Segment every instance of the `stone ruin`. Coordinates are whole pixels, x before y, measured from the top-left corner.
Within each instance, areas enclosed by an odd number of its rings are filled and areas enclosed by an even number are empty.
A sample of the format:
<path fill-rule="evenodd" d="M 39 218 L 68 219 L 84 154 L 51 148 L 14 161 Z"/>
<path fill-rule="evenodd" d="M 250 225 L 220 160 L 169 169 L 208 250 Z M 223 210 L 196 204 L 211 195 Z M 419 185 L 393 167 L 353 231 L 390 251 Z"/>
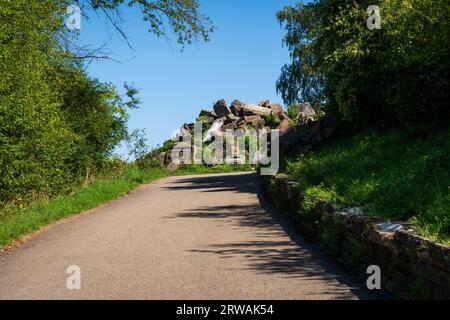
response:
<path fill-rule="evenodd" d="M 298 114 L 297 119 L 290 119 L 280 104 L 271 102 L 270 100 L 266 100 L 257 105 L 242 102 L 238 100 L 234 100 L 229 107 L 225 100 L 221 99 L 215 103 L 212 111 L 202 110 L 200 114 L 200 118 L 213 126 L 216 124 L 215 129 L 219 126 L 223 132 L 230 129 L 241 129 L 245 130 L 248 126 L 252 126 L 258 130 L 265 129 L 268 131 L 276 129 L 282 132 L 288 131 L 292 126 L 298 123 L 306 124 L 313 121 L 316 114 L 314 110 L 309 103 L 305 103 L 297 105 Z M 268 118 L 275 119 L 272 123 Z"/>
<path fill-rule="evenodd" d="M 213 140 L 213 136 L 219 132 L 225 132 L 228 130 L 236 130 L 240 129 L 245 131 L 251 128 L 257 131 L 262 130 L 269 132 L 276 129 L 280 131 L 281 137 L 285 136 L 290 142 L 295 144 L 295 141 L 299 140 L 298 134 L 299 128 L 311 127 L 316 124 L 321 125 L 321 121 L 315 121 L 316 116 L 316 112 L 309 103 L 296 104 L 296 118 L 290 118 L 282 106 L 269 100 L 265 100 L 257 105 L 234 100 L 229 106 L 223 98 L 215 103 L 212 110 L 201 110 L 197 121 L 201 121 L 203 125 L 209 128 L 204 135 L 203 143 L 208 144 Z M 174 163 L 171 159 L 171 151 L 160 152 L 159 157 L 161 165 L 168 166 L 170 170 L 175 170 L 182 163 Z M 193 123 L 181 126 L 178 138 L 192 134 L 195 124 Z M 284 143 L 283 139 L 279 142 Z"/>

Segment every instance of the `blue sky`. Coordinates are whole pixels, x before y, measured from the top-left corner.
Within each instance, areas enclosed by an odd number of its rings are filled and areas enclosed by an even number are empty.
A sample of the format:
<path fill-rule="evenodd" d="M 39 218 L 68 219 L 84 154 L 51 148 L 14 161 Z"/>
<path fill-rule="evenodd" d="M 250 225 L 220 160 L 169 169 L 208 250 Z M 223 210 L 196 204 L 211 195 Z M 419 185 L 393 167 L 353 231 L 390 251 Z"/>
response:
<path fill-rule="evenodd" d="M 258 103 L 266 98 L 281 103 L 281 98 L 276 95 L 275 84 L 283 64 L 289 61 L 288 49 L 283 48 L 282 41 L 284 33 L 277 20 L 275 14 L 286 5 L 294 5 L 298 0 L 201 0 L 201 11 L 211 17 L 217 29 L 211 36 L 211 41 L 186 48 L 182 53 L 174 39 L 172 45 L 162 38 L 157 38 L 148 32 L 138 10 L 124 9 L 125 20 L 123 27 L 135 50 L 130 50 L 122 38 L 115 36 L 109 39 L 113 31 L 105 26 L 104 19 L 82 19 L 80 43 L 99 47 L 106 41 L 115 58 L 124 62 L 120 63 L 104 60 L 90 64 L 88 70 L 91 75 L 105 82 L 111 82 L 121 87 L 124 82 L 134 83 L 140 90 L 141 108 L 132 112 L 129 124 L 130 129 L 143 128 L 146 132 L 149 146 L 153 147 L 169 138 L 172 132 L 185 123 L 193 122 L 198 115 L 201 109 L 212 109 L 213 103 L 222 97 L 229 102 L 237 98 L 245 102 Z"/>

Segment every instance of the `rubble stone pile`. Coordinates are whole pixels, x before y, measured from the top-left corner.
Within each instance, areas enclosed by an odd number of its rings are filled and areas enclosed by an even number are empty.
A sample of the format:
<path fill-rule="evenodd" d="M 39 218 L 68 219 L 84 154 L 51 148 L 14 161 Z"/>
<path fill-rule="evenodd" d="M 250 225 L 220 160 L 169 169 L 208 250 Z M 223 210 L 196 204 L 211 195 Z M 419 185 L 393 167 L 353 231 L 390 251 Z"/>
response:
<path fill-rule="evenodd" d="M 287 112 L 281 104 L 275 103 L 269 100 L 265 100 L 256 105 L 235 100 L 230 105 L 223 99 L 219 99 L 213 106 L 212 110 L 201 110 L 196 121 L 203 123 L 203 143 L 207 145 L 214 140 L 214 137 L 229 130 L 242 130 L 246 132 L 251 129 L 258 132 L 262 130 L 269 132 L 276 129 L 281 133 L 280 141 L 281 149 L 289 154 L 310 149 L 314 144 L 329 137 L 335 128 L 334 122 L 326 118 L 319 120 L 313 107 L 308 102 L 291 106 Z M 178 139 L 182 141 L 184 137 L 192 136 L 195 128 L 195 123 L 183 125 L 180 129 L 178 135 L 175 139 L 167 141 L 164 145 L 170 147 L 163 147 L 154 151 L 147 157 L 161 166 L 168 166 L 174 170 L 180 163 L 173 163 L 171 155 Z M 192 152 L 196 152 L 195 148 Z"/>

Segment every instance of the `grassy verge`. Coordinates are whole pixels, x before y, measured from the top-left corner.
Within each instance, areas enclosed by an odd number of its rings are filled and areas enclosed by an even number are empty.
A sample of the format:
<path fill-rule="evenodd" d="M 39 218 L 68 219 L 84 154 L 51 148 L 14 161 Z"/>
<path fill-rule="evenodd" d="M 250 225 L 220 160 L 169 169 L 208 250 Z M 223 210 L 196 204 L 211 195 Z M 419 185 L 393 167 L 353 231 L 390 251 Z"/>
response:
<path fill-rule="evenodd" d="M 49 201 L 43 201 L 37 202 L 25 208 L 9 208 L 8 210 L 0 211 L 0 249 L 18 239 L 23 235 L 38 230 L 51 223 L 94 208 L 109 201 L 119 198 L 140 185 L 152 182 L 158 179 L 172 175 L 202 174 L 213 173 L 221 173 L 250 170 L 250 167 L 230 166 L 225 165 L 211 168 L 200 166 L 189 166 L 183 167 L 172 174 L 165 169 L 159 168 L 155 168 L 144 170 L 140 170 L 133 166 L 129 166 L 118 176 L 100 180 L 93 183 L 86 187 L 79 189 L 75 194 L 62 196 Z"/>
<path fill-rule="evenodd" d="M 425 236 L 446 243 L 450 242 L 450 129 L 434 128 L 407 128 L 381 133 L 372 131 L 341 139 L 325 145 L 315 152 L 288 162 L 286 173 L 294 177 L 310 197 L 362 207 L 370 214 L 382 217 L 388 220 L 409 221 Z"/>

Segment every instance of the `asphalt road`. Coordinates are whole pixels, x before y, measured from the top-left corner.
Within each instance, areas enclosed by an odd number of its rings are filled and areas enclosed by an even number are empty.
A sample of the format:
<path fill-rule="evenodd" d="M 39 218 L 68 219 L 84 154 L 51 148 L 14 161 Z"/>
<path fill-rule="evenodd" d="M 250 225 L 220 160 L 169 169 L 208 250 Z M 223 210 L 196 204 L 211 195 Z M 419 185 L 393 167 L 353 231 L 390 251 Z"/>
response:
<path fill-rule="evenodd" d="M 22 248 L 0 255 L 0 299 L 229 299 L 371 299 L 380 297 L 365 289 L 362 283 L 339 267 L 318 248 L 303 240 L 286 220 L 262 200 L 258 177 L 254 174 L 240 174 L 167 178 L 142 187 L 121 199 L 112 202 L 87 214 L 57 225 L 34 237 Z M 72 265 L 79 266 L 81 273 L 81 290 L 67 289 L 67 268 Z"/>

